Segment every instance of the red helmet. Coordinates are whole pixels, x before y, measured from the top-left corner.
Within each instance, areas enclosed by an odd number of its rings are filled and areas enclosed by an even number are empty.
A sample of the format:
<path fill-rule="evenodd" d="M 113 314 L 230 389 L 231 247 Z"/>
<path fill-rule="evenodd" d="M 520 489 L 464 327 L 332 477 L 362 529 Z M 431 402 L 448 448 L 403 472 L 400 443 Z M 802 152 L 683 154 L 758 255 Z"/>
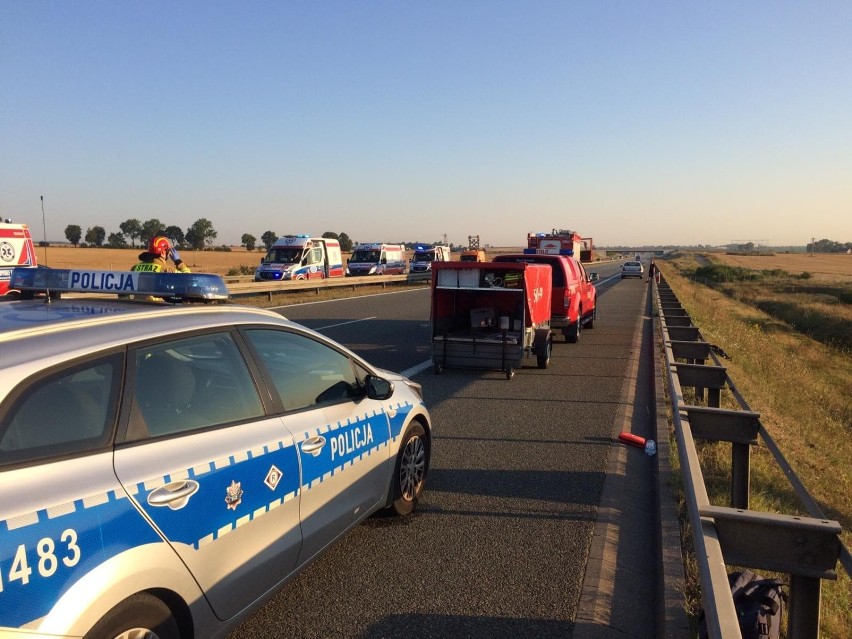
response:
<path fill-rule="evenodd" d="M 167 256 L 172 247 L 170 241 L 165 236 L 157 236 L 151 238 L 148 243 L 148 252 L 150 253 L 157 254 L 164 258 Z"/>

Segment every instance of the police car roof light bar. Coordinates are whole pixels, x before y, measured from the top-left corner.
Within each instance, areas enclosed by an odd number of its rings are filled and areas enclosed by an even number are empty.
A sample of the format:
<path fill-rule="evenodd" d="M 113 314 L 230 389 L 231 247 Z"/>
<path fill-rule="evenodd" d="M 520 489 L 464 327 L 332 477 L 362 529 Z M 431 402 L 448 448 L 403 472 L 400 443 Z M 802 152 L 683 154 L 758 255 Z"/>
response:
<path fill-rule="evenodd" d="M 15 268 L 12 272 L 11 282 L 13 289 L 42 292 L 97 293 L 119 295 L 139 295 L 161 297 L 174 302 L 185 301 L 224 301 L 229 299 L 228 289 L 221 277 L 213 274 L 199 273 L 158 273 L 69 269 Z"/>

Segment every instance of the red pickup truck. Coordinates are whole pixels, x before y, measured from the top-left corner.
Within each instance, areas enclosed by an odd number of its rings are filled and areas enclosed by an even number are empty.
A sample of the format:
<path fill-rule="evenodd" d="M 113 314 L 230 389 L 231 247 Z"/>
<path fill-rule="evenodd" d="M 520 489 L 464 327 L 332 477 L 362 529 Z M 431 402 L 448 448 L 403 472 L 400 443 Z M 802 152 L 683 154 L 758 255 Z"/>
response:
<path fill-rule="evenodd" d="M 594 272 L 587 274 L 581 262 L 570 256 L 538 253 L 536 254 L 514 254 L 498 255 L 493 258 L 493 262 L 519 262 L 551 265 L 552 279 L 552 295 L 551 330 L 563 332 L 567 342 L 577 343 L 582 327 L 593 329 L 596 316 L 596 290 L 594 282 L 598 281 L 598 275 Z"/>

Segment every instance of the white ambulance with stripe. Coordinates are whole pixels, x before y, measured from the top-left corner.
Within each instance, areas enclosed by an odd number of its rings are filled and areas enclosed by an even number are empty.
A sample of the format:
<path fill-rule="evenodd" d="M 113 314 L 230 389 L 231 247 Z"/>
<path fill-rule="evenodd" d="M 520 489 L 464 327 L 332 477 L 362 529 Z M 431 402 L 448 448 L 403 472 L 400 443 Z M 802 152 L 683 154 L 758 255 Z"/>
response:
<path fill-rule="evenodd" d="M 14 291 L 9 286 L 13 267 L 37 267 L 37 260 L 34 245 L 27 224 L 13 224 L 9 219 L 0 222 L 0 297 Z"/>
<path fill-rule="evenodd" d="M 255 272 L 254 281 L 280 281 L 321 279 L 344 276 L 344 271 L 339 239 L 312 237 L 306 234 L 298 235 L 285 235 L 277 239 Z"/>
<path fill-rule="evenodd" d="M 397 244 L 371 243 L 357 244 L 349 260 L 346 272 L 346 276 L 383 275 L 397 275 L 406 273 L 405 246 Z"/>

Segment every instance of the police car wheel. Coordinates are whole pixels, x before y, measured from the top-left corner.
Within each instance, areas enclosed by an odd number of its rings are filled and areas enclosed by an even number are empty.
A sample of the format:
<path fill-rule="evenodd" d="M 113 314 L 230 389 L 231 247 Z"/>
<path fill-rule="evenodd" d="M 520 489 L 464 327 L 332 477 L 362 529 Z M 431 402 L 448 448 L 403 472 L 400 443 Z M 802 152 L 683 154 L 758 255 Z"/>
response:
<path fill-rule="evenodd" d="M 404 437 L 400 446 L 393 477 L 393 497 L 392 508 L 395 513 L 402 516 L 409 514 L 415 509 L 424 489 L 426 474 L 428 469 L 429 457 L 428 443 L 425 437 L 425 430 L 421 424 L 414 422 L 409 428 Z"/>
<path fill-rule="evenodd" d="M 177 622 L 168 606 L 158 598 L 146 593 L 137 593 L 114 607 L 85 635 L 85 639 L 181 639 Z"/>

